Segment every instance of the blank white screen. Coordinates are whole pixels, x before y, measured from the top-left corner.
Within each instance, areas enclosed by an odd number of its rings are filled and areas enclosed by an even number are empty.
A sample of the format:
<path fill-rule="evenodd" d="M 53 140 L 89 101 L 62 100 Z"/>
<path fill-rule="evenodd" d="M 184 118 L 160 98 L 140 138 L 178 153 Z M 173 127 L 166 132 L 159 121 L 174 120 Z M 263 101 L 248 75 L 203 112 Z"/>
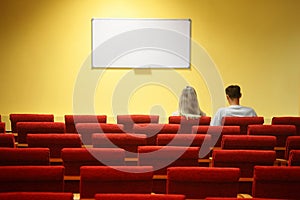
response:
<path fill-rule="evenodd" d="M 190 39 L 191 21 L 188 19 L 100 19 L 92 19 L 92 67 L 95 68 L 190 68 Z"/>

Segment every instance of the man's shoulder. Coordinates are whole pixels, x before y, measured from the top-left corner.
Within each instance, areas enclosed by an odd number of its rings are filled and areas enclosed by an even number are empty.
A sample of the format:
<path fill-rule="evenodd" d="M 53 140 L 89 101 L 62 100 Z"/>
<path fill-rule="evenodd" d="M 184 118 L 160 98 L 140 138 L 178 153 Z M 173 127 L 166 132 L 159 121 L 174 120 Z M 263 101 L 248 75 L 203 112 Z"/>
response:
<path fill-rule="evenodd" d="M 252 107 L 242 106 L 243 109 L 246 110 L 255 112 L 253 108 Z"/>
<path fill-rule="evenodd" d="M 222 107 L 218 109 L 216 113 L 216 115 L 226 115 L 227 110 L 228 112 L 228 107 Z"/>
<path fill-rule="evenodd" d="M 252 107 L 243 106 L 242 105 L 241 110 L 245 115 L 246 116 L 256 116 L 257 115 L 255 111 Z"/>
<path fill-rule="evenodd" d="M 227 110 L 229 108 L 227 107 L 220 107 L 222 108 L 218 108 L 217 112 L 221 112 Z"/>

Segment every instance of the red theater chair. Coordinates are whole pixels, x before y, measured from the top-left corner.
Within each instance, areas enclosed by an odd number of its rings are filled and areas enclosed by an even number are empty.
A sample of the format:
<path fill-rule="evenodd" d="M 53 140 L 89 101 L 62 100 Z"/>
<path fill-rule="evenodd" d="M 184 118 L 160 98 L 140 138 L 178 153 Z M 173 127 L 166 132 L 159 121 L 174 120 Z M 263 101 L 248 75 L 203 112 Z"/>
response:
<path fill-rule="evenodd" d="M 260 136 L 264 135 L 275 136 L 276 138 L 276 144 L 277 158 L 284 158 L 285 156 L 286 141 L 289 136 L 293 136 L 296 135 L 296 129 L 294 125 L 249 125 L 248 130 L 248 135 L 255 135 Z"/>
<path fill-rule="evenodd" d="M 155 175 L 167 175 L 167 168 L 173 166 L 198 166 L 199 150 L 201 149 L 198 147 L 187 147 L 165 146 L 142 146 L 138 148 L 138 165 L 143 166 L 153 166 L 154 172 Z M 166 177 L 164 176 L 160 177 L 161 176 L 155 176 L 158 177 L 154 180 L 153 191 L 155 193 L 166 193 Z"/>
<path fill-rule="evenodd" d="M 277 199 L 273 198 L 272 199 L 268 198 L 227 198 L 223 197 L 225 198 L 219 197 L 207 197 L 209 198 L 205 198 L 205 200 L 242 200 L 240 199 L 245 200 L 285 200 L 283 199 L 279 199 L 275 198 Z"/>
<path fill-rule="evenodd" d="M 79 191 L 80 166 L 103 166 L 107 165 L 112 166 L 118 166 L 125 165 L 125 153 L 123 149 L 119 149 L 115 148 L 116 149 L 100 148 L 63 148 L 62 151 L 62 155 L 63 165 L 65 168 L 65 191 L 76 193 L 80 192 Z"/>
<path fill-rule="evenodd" d="M 117 115 L 117 124 L 123 124 L 124 126 L 124 130 L 127 132 L 132 132 L 134 124 L 146 124 L 150 123 L 157 124 L 159 123 L 159 115 Z"/>
<path fill-rule="evenodd" d="M 7 192 L 3 193 L 0 193 L 0 199 L 3 200 L 73 200 L 73 195 L 72 193 L 60 192 Z"/>
<path fill-rule="evenodd" d="M 300 166 L 300 150 L 291 150 L 290 153 L 288 163 L 289 166 Z"/>
<path fill-rule="evenodd" d="M 33 165 L 49 165 L 49 149 L 47 148 L 0 148 L 0 166 L 8 166 Z"/>
<path fill-rule="evenodd" d="M 211 136 L 211 145 L 215 147 L 220 147 L 221 145 L 222 136 L 225 135 L 240 135 L 240 127 L 238 126 L 193 126 L 192 131 L 192 133 L 197 134 L 207 134 Z"/>
<path fill-rule="evenodd" d="M 209 159 L 211 144 L 211 136 L 206 134 L 207 135 L 201 134 L 158 134 L 157 137 L 157 146 L 177 146 L 196 147 L 200 147 L 200 149 L 199 158 L 203 158 L 202 162 L 203 160 L 204 162 L 206 158 L 206 164 L 207 162 L 208 157 Z M 202 160 L 197 160 L 200 161 Z"/>
<path fill-rule="evenodd" d="M 79 134 L 73 134 L 67 133 L 69 134 L 65 134 L 57 133 L 59 134 L 54 133 L 50 133 L 48 134 L 27 134 L 27 139 L 28 147 L 42 147 L 49 148 L 50 150 L 50 158 L 61 158 L 61 150 L 64 148 L 81 148 L 81 139 Z"/>
<path fill-rule="evenodd" d="M 150 166 L 118 166 L 114 167 L 102 166 L 82 166 L 80 172 L 81 177 L 80 182 L 80 198 L 92 198 L 98 193 L 139 193 L 150 194 L 152 191 L 152 186 L 153 168 Z"/>
<path fill-rule="evenodd" d="M 222 122 L 223 125 L 226 126 L 240 126 L 240 130 L 241 134 L 242 134 L 246 135 L 247 133 L 248 126 L 251 125 L 255 124 L 262 125 L 264 122 L 264 118 L 262 117 L 231 117 L 227 116 L 229 117 L 223 117 Z"/>
<path fill-rule="evenodd" d="M 146 144 L 146 140 L 147 138 L 145 134 L 141 134 L 123 133 L 117 134 L 119 133 L 107 133 L 103 134 L 99 133 L 101 134 L 93 134 L 92 138 L 93 142 L 93 147 L 100 148 L 121 148 L 125 150 L 126 152 L 126 157 L 137 157 L 137 150 L 138 146 L 145 146 Z"/>
<path fill-rule="evenodd" d="M 29 133 L 33 133 L 31 134 L 38 133 L 64 133 L 65 131 L 65 127 L 64 123 L 60 122 L 18 122 L 17 125 L 18 139 L 18 144 L 27 144 L 27 140 L 26 140 L 28 132 Z"/>
<path fill-rule="evenodd" d="M 276 145 L 276 137 L 274 136 L 268 136 L 240 135 L 225 135 L 222 137 L 221 148 L 224 149 L 235 149 L 254 150 L 273 150 Z"/>
<path fill-rule="evenodd" d="M 185 195 L 187 199 L 203 199 L 207 197 L 212 197 L 216 196 L 221 197 L 237 197 L 238 191 L 238 186 L 240 175 L 240 168 L 227 168 L 205 167 L 169 167 L 167 174 L 167 194 L 181 194 Z"/>
<path fill-rule="evenodd" d="M 66 131 L 68 133 L 77 133 L 76 126 L 74 126 L 78 123 L 106 123 L 107 119 L 107 116 L 105 115 L 65 115 L 64 117 L 65 121 Z"/>
<path fill-rule="evenodd" d="M 95 200 L 185 200 L 185 196 L 184 195 L 160 194 L 96 194 L 95 196 Z"/>
<path fill-rule="evenodd" d="M 156 145 L 161 146 L 168 146 L 166 145 L 173 146 L 186 146 L 201 147 L 204 141 L 207 140 L 209 143 L 209 141 L 211 137 L 210 135 L 198 134 L 158 134 L 157 136 L 157 140 Z"/>
<path fill-rule="evenodd" d="M 300 195 L 299 191 L 300 185 L 300 167 L 294 167 L 272 166 L 255 166 L 254 171 L 254 178 L 253 185 L 252 196 L 256 198 L 272 198 L 293 199 L 300 199 Z"/>
<path fill-rule="evenodd" d="M 17 123 L 20 122 L 54 122 L 54 115 L 52 114 L 10 114 L 11 128 L 11 129 L 13 133 L 17 133 L 18 132 L 17 127 Z"/>
<path fill-rule="evenodd" d="M 193 147 L 159 146 L 141 146 L 139 147 L 138 148 L 138 164 L 141 166 L 153 166 L 154 170 L 154 173 L 157 174 L 166 175 L 167 171 L 167 168 L 173 166 L 198 166 L 198 160 L 200 147 Z"/>
<path fill-rule="evenodd" d="M 191 133 L 192 131 L 192 126 L 205 125 L 209 125 L 211 120 L 211 117 L 203 116 L 204 117 L 192 118 L 188 118 L 184 116 L 170 116 L 169 119 L 169 124 L 180 124 L 179 134 L 180 133 Z"/>
<path fill-rule="evenodd" d="M 6 133 L 5 126 L 5 122 L 0 122 L 0 135 L 2 133 Z"/>
<path fill-rule="evenodd" d="M 272 120 L 272 124 L 275 125 L 294 125 L 296 126 L 297 134 L 299 137 L 300 135 L 300 117 L 273 117 Z"/>
<path fill-rule="evenodd" d="M 240 168 L 241 172 L 241 177 L 253 177 L 253 170 L 254 166 L 258 165 L 273 166 L 275 161 L 276 161 L 276 152 L 272 150 L 214 150 L 213 153 L 212 162 L 212 166 L 215 167 L 235 167 Z"/>
<path fill-rule="evenodd" d="M 86 145 L 92 145 L 92 135 L 95 133 L 124 133 L 124 129 L 123 125 L 119 124 L 115 124 L 97 123 L 79 123 L 75 125 L 78 132 L 81 136 L 83 144 Z"/>
<path fill-rule="evenodd" d="M 174 134 L 178 133 L 180 126 L 179 124 L 134 124 L 133 128 L 133 132 L 139 134 L 145 134 L 147 137 L 147 145 L 156 145 L 156 142 L 157 134 L 165 133 L 165 134 L 169 133 L 173 133 Z"/>
<path fill-rule="evenodd" d="M 289 154 L 291 150 L 300 150 L 300 136 L 289 136 L 286 141 L 286 145 L 285 158 L 287 161 L 289 158 Z"/>
<path fill-rule="evenodd" d="M 12 134 L 0 134 L 0 147 L 7 147 L 14 148 L 16 147 L 15 142 L 15 136 Z"/>
<path fill-rule="evenodd" d="M 79 176 L 80 174 L 80 167 L 83 166 L 94 166 L 101 165 L 99 166 L 108 165 L 116 166 L 120 165 L 124 165 L 125 153 L 123 149 L 111 148 L 64 148 L 61 153 L 63 161 L 63 165 L 65 168 L 65 175 L 70 175 L 74 176 L 75 175 Z"/>
<path fill-rule="evenodd" d="M 235 167 L 240 168 L 241 174 L 241 178 L 252 178 L 253 174 L 254 166 L 260 165 L 265 166 L 273 166 L 276 159 L 276 152 L 273 150 L 213 150 L 212 165 L 214 167 Z M 252 180 L 241 179 L 239 185 L 239 193 L 247 194 L 251 194 L 252 186 Z"/>
<path fill-rule="evenodd" d="M 64 183 L 63 179 L 64 175 L 64 166 L 0 166 L 0 192 L 26 192 L 24 191 L 31 192 L 64 192 Z"/>

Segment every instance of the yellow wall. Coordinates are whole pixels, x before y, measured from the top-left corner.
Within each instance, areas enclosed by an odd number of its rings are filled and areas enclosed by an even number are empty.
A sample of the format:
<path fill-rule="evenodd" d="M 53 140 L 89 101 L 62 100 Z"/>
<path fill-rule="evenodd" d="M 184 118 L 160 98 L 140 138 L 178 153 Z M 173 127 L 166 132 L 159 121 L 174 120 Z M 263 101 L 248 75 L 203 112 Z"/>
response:
<path fill-rule="evenodd" d="M 73 95 L 78 86 L 76 81 L 82 70 L 91 76 L 84 81 L 88 88 L 90 78 L 98 81 L 89 102 L 93 103 L 94 112 L 98 114 L 108 114 L 110 122 L 114 122 L 114 116 L 123 112 L 160 114 L 165 118 L 177 109 L 177 100 L 180 90 L 185 86 L 181 82 L 174 85 L 162 85 L 159 80 L 174 79 L 179 76 L 197 89 L 201 107 L 208 115 L 212 115 L 215 111 L 210 91 L 214 86 L 209 85 L 202 73 L 198 73 L 194 65 L 191 69 L 181 70 L 145 70 L 115 69 L 102 71 L 98 70 L 82 69 L 91 49 L 91 18 L 190 18 L 192 22 L 192 38 L 195 43 L 204 48 L 216 65 L 222 79 L 224 87 L 233 83 L 241 85 L 243 94 L 242 104 L 254 107 L 258 114 L 265 117 L 268 122 L 272 116 L 291 115 L 299 115 L 300 109 L 299 81 L 300 69 L 300 28 L 299 24 L 300 14 L 300 1 L 293 0 L 133 0 L 0 0 L 0 7 L 0 89 L 1 93 L 0 104 L 0 113 L 6 122 L 10 113 L 54 113 L 57 121 L 61 121 L 64 114 L 74 113 L 73 105 L 74 99 Z M 128 95 L 126 88 L 126 84 L 136 86 Z M 223 93 L 218 101 L 225 105 Z M 82 108 L 80 112 L 90 112 L 89 108 Z M 80 97 L 84 103 L 85 97 Z"/>

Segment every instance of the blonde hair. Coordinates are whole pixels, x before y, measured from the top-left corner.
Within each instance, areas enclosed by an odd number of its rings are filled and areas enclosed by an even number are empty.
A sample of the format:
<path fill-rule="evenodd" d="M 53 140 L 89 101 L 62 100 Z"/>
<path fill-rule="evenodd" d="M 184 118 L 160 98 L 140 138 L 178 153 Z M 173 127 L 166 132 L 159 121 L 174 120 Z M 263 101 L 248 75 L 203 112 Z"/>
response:
<path fill-rule="evenodd" d="M 179 102 L 179 110 L 178 110 L 180 115 L 206 115 L 200 109 L 198 101 L 196 92 L 194 88 L 190 86 L 186 86 L 182 91 Z"/>

